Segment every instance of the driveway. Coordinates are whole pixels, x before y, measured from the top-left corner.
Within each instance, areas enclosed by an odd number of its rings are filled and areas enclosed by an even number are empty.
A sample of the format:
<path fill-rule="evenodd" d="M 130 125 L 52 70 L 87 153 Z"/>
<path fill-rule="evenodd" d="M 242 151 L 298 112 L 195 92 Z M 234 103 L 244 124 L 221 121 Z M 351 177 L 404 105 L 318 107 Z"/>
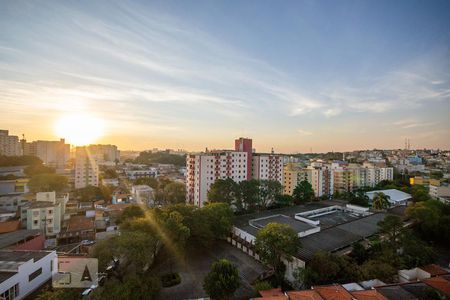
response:
<path fill-rule="evenodd" d="M 207 249 L 199 247 L 188 249 L 185 258 L 185 262 L 178 262 L 157 264 L 153 271 L 160 275 L 171 271 L 180 273 L 181 281 L 179 285 L 168 288 L 162 288 L 159 299 L 192 299 L 205 297 L 207 296 L 202 287 L 204 278 L 210 270 L 212 263 L 220 259 L 224 258 L 230 261 L 237 266 L 242 280 L 242 284 L 235 294 L 235 299 L 247 299 L 254 296 L 251 284 L 261 274 L 266 270 L 260 263 L 238 249 L 223 241 L 216 243 L 212 249 Z"/>

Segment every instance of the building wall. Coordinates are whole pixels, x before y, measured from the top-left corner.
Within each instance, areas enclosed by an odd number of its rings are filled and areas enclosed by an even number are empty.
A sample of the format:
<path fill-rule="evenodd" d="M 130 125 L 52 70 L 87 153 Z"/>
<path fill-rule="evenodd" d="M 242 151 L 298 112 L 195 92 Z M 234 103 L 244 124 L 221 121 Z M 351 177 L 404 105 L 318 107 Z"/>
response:
<path fill-rule="evenodd" d="M 57 168 L 64 168 L 65 165 L 70 158 L 70 144 L 66 144 L 64 138 L 59 141 L 34 141 L 23 145 L 23 151 L 24 155 L 31 155 L 39 157 L 43 162 L 45 164 Z"/>
<path fill-rule="evenodd" d="M 22 155 L 22 151 L 18 136 L 13 136 L 9 135 L 9 131 L 7 130 L 0 130 L 0 155 L 11 156 L 18 156 Z"/>
<path fill-rule="evenodd" d="M 18 285 L 18 294 L 16 298 L 14 298 L 18 300 L 23 299 L 29 294 L 40 287 L 45 283 L 51 279 L 53 274 L 57 273 L 57 256 L 56 251 L 52 251 L 46 256 L 36 261 L 30 260 L 22 264 L 18 268 L 18 273 L 11 277 L 0 283 L 0 295 L 11 288 Z M 30 281 L 29 279 L 29 275 L 36 271 L 40 269 L 42 267 L 42 273 Z"/>
<path fill-rule="evenodd" d="M 85 187 L 90 185 L 93 186 L 99 186 L 99 170 L 97 160 L 97 156 L 90 153 L 86 147 L 76 147 L 75 170 L 75 187 L 76 189 Z"/>

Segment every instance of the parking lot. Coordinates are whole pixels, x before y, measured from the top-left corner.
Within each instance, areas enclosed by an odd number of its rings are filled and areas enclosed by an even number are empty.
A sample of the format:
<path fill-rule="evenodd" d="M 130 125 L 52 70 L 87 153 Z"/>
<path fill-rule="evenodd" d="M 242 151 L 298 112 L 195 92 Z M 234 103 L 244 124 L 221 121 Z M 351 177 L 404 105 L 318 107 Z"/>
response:
<path fill-rule="evenodd" d="M 185 258 L 185 262 L 178 262 L 171 264 L 167 263 L 156 265 L 154 271 L 155 273 L 160 275 L 171 271 L 180 273 L 181 279 L 181 284 L 168 288 L 162 288 L 159 299 L 189 299 L 205 297 L 207 296 L 203 290 L 203 279 L 210 270 L 212 263 L 219 259 L 227 259 L 237 266 L 243 283 L 236 293 L 235 299 L 247 299 L 253 296 L 253 292 L 251 284 L 257 277 L 265 271 L 265 268 L 258 262 L 238 249 L 223 241 L 224 242 L 217 242 L 212 249 L 206 249 L 198 247 L 194 249 L 188 249 Z"/>

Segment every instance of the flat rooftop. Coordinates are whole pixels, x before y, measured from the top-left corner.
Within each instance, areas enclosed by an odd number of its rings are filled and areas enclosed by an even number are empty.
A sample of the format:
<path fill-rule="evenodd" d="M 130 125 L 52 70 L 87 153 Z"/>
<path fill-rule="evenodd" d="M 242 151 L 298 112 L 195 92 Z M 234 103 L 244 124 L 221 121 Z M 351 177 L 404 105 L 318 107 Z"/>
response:
<path fill-rule="evenodd" d="M 326 228 L 340 224 L 346 223 L 352 221 L 353 221 L 358 219 L 362 217 L 358 215 L 347 211 L 339 210 L 334 210 L 332 212 L 318 216 L 309 217 L 307 218 L 316 221 L 320 221 L 320 224 L 321 228 Z"/>
<path fill-rule="evenodd" d="M 291 217 L 283 215 L 274 215 L 272 216 L 263 218 L 250 221 L 252 225 L 256 225 L 256 227 L 261 228 L 270 223 L 276 223 L 285 224 L 289 226 L 297 232 L 297 233 L 305 231 L 314 228 L 314 227 L 306 223 L 297 220 Z"/>
<path fill-rule="evenodd" d="M 37 229 L 35 230 L 30 230 L 23 229 L 19 230 L 7 233 L 0 234 L 0 249 L 2 249 L 11 245 L 13 245 L 30 237 L 36 236 L 36 235 L 40 234 L 41 231 Z"/>

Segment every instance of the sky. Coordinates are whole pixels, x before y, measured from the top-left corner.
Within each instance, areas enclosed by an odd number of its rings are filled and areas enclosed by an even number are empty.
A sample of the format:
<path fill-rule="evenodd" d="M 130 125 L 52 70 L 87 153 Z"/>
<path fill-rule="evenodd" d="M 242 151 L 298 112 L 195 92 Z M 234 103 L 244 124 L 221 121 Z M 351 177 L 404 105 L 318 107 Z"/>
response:
<path fill-rule="evenodd" d="M 156 148 L 184 149 L 194 151 L 209 148 L 232 148 L 234 137 L 251 137 L 257 151 L 295 152 L 318 152 L 381 148 L 403 148 L 405 139 L 409 137 L 412 148 L 450 148 L 450 1 L 379 1 L 246 0 L 112 1 L 0 1 L 0 127 L 16 135 L 25 134 L 27 140 L 58 139 L 62 133 L 54 127 L 60 120 L 72 115 L 88 115 L 103 121 L 104 132 L 96 142 L 117 144 L 121 150 L 140 150 Z"/>

